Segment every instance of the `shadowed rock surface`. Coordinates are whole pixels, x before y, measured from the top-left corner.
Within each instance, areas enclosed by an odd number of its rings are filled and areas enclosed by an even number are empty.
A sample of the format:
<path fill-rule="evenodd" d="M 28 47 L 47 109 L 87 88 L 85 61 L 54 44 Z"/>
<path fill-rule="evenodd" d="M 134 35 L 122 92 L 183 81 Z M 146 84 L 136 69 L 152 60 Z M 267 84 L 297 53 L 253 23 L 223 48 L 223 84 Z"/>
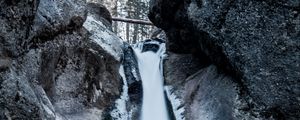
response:
<path fill-rule="evenodd" d="M 243 113 L 242 117 L 247 118 L 248 114 L 254 118 L 267 119 L 296 119 L 300 117 L 300 103 L 299 99 L 300 95 L 300 78 L 300 16 L 300 0 L 289 0 L 285 1 L 277 0 L 273 1 L 267 0 L 263 0 L 259 1 L 255 0 L 189 0 L 182 1 L 163 0 L 151 0 L 149 19 L 157 26 L 162 28 L 166 33 L 168 38 L 167 43 L 167 50 L 179 54 L 191 54 L 200 59 L 199 63 L 203 65 L 215 64 L 219 72 L 233 77 L 232 81 L 238 86 L 238 97 L 246 107 L 235 105 L 230 107 L 241 107 L 238 112 Z M 204 106 L 200 105 L 195 107 L 203 110 L 214 109 L 214 107 L 209 107 L 201 108 Z M 234 119 L 239 119 L 236 114 L 232 114 Z M 182 77 L 179 77 L 178 81 L 183 81 Z M 220 84 L 217 80 L 216 82 L 210 84 Z M 173 69 L 180 68 L 173 65 Z M 166 69 L 166 73 L 173 70 Z M 207 88 L 203 84 L 199 87 Z M 193 109 L 193 106 L 190 107 L 186 109 Z M 234 93 L 225 93 L 229 95 Z"/>
<path fill-rule="evenodd" d="M 82 119 L 101 120 L 103 115 L 114 105 L 114 101 L 120 96 L 122 82 L 118 73 L 121 59 L 123 55 L 122 48 L 123 44 L 121 40 L 110 31 L 110 27 L 106 26 L 109 22 L 105 20 L 108 14 L 106 10 L 103 13 L 93 12 L 88 16 L 85 0 L 60 0 L 56 1 L 48 0 L 33 0 L 29 1 L 1 0 L 0 3 L 0 68 L 0 120 L 13 119 L 73 119 Z M 93 18 L 92 13 L 100 13 L 97 18 Z"/>

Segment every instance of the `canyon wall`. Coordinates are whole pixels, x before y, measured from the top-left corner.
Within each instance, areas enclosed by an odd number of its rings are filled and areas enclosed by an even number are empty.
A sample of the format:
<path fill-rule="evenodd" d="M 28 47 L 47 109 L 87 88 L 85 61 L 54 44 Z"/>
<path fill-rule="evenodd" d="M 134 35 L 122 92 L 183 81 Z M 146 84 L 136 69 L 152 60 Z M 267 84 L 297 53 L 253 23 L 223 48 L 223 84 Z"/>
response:
<path fill-rule="evenodd" d="M 7 0 L 0 0 L 0 68 L 0 119 L 54 119 L 64 120 L 67 119 L 83 119 L 100 120 L 107 115 L 114 105 L 114 101 L 119 97 L 123 83 L 119 74 L 119 68 L 123 55 L 122 48 L 123 44 L 121 39 L 111 32 L 110 24 L 111 20 L 107 9 L 101 5 L 87 4 L 85 0 L 60 0 L 56 1 L 48 0 L 29 0 L 25 1 Z"/>
<path fill-rule="evenodd" d="M 300 111 L 300 87 L 299 83 L 300 69 L 300 1 L 296 0 L 288 0 L 286 1 L 278 0 L 273 1 L 267 0 L 166 0 L 151 0 L 150 12 L 149 17 L 152 22 L 166 32 L 168 38 L 167 43 L 167 49 L 169 56 L 165 62 L 165 74 L 166 84 L 174 87 L 172 91 L 177 95 L 182 97 L 182 105 L 186 110 L 185 114 L 186 118 L 205 119 L 223 118 L 232 119 L 252 119 L 256 118 L 261 119 L 299 119 Z"/>

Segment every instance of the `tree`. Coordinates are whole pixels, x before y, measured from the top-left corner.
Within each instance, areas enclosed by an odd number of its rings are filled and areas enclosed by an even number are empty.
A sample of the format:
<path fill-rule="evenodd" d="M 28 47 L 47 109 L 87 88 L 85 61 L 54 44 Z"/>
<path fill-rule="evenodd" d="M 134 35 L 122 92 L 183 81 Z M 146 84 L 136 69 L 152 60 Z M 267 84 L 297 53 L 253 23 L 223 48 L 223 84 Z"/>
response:
<path fill-rule="evenodd" d="M 90 1 L 94 1 L 99 2 L 107 6 L 110 11 L 112 15 L 112 17 L 121 18 L 128 18 L 133 19 L 144 20 L 149 21 L 147 16 L 148 14 L 149 0 L 88 0 Z M 141 40 L 142 40 L 146 39 L 150 37 L 149 35 L 151 31 L 152 31 L 154 27 L 153 26 L 145 25 L 141 25 L 130 23 L 118 22 L 114 21 L 116 22 L 113 22 L 113 31 L 118 35 L 125 40 L 130 43 L 135 43 Z"/>

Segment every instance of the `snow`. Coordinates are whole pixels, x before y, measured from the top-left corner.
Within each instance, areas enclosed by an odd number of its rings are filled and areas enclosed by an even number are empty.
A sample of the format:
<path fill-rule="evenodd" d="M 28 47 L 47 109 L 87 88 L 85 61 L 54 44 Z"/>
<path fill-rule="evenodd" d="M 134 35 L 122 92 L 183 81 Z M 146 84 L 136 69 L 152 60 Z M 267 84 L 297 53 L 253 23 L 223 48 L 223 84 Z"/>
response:
<path fill-rule="evenodd" d="M 143 89 L 143 93 L 142 114 L 141 119 L 144 120 L 168 120 L 168 114 L 166 106 L 166 102 L 164 98 L 163 79 L 162 72 L 160 68 L 161 64 L 161 57 L 164 52 L 165 48 L 164 49 L 164 44 L 160 44 L 160 48 L 157 53 L 151 52 L 153 51 L 142 52 L 142 43 L 140 43 L 134 48 L 138 61 L 139 69 L 142 81 Z"/>
<path fill-rule="evenodd" d="M 66 119 L 61 116 L 62 115 L 57 114 L 56 113 L 56 117 L 55 120 L 64 120 Z"/>
<path fill-rule="evenodd" d="M 132 72 L 134 77 L 137 78 L 139 78 L 138 74 L 137 76 L 137 71 L 134 67 L 132 70 Z M 140 79 L 136 79 L 138 80 Z"/>
<path fill-rule="evenodd" d="M 103 49 L 113 56 L 116 60 L 120 61 L 123 53 L 122 51 L 122 47 L 123 43 L 121 39 L 108 29 L 104 26 L 102 22 L 97 20 L 93 17 L 90 15 L 88 15 L 86 20 L 83 25 L 91 34 L 90 39 L 91 40 L 102 47 Z"/>
<path fill-rule="evenodd" d="M 102 117 L 103 110 L 100 109 L 95 107 L 93 107 L 89 109 L 85 109 L 76 113 L 68 114 L 60 115 L 62 114 L 56 114 L 56 119 L 54 120 L 102 120 L 101 115 Z"/>
<path fill-rule="evenodd" d="M 102 93 L 101 89 L 97 90 L 96 86 L 94 84 L 93 87 L 94 93 L 92 101 L 95 102 L 96 102 L 98 98 L 103 94 L 100 93 Z"/>
<path fill-rule="evenodd" d="M 55 114 L 47 105 L 43 104 L 42 105 L 42 106 L 46 112 L 52 116 L 55 116 Z"/>
<path fill-rule="evenodd" d="M 185 110 L 184 107 L 181 107 L 183 102 L 182 101 L 182 100 L 177 97 L 173 92 L 172 94 L 173 88 L 170 86 L 166 86 L 164 87 L 167 94 L 167 96 L 171 103 L 173 112 L 174 112 L 176 120 L 185 120 L 184 113 Z"/>
<path fill-rule="evenodd" d="M 121 65 L 119 71 L 120 74 L 123 80 L 124 85 L 123 86 L 123 91 L 120 98 L 117 100 L 116 101 L 116 109 L 115 109 L 111 112 L 111 116 L 116 119 L 121 120 L 128 120 L 129 118 L 129 116 L 126 107 L 127 109 L 126 104 L 126 103 L 129 99 L 128 92 L 128 87 L 124 71 L 123 65 Z"/>

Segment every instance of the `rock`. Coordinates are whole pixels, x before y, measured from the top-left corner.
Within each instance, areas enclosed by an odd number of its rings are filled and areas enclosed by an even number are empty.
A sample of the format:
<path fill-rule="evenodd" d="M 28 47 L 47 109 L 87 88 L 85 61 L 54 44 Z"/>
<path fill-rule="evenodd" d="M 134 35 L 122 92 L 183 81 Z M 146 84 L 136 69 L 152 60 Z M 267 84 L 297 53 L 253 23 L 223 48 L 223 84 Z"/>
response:
<path fill-rule="evenodd" d="M 122 48 L 123 44 L 122 40 L 106 27 L 103 23 L 99 21 L 93 16 L 87 16 L 87 20 L 85 22 L 83 26 L 88 30 L 91 35 L 90 37 L 89 35 L 89 39 L 91 39 L 91 44 L 97 44 L 101 46 L 106 52 L 114 57 L 117 61 L 121 61 L 123 56 L 123 53 Z"/>
<path fill-rule="evenodd" d="M 144 52 L 151 51 L 156 53 L 159 49 L 159 45 L 160 43 L 164 43 L 166 42 L 162 39 L 156 38 L 152 39 L 147 39 L 143 41 L 137 43 L 136 45 L 140 45 L 139 44 L 143 46 L 139 46 L 137 47 L 142 47 L 142 52 Z"/>
<path fill-rule="evenodd" d="M 170 101 L 173 113 L 176 119 L 177 120 L 183 120 L 188 117 L 185 113 L 188 108 L 187 109 L 188 104 L 184 104 L 185 100 L 184 98 L 187 97 L 185 96 L 190 97 L 185 94 L 187 92 L 185 89 L 186 79 L 190 76 L 196 73 L 199 69 L 204 67 L 204 66 L 200 64 L 199 59 L 192 56 L 194 55 L 190 54 L 176 54 L 168 51 L 167 56 L 163 62 L 163 71 L 165 86 L 166 84 L 165 90 L 167 94 L 168 100 Z M 194 100 L 194 97 L 189 99 Z M 199 91 L 194 91 L 197 92 Z"/>
<path fill-rule="evenodd" d="M 135 54 L 132 47 L 128 43 L 124 43 L 123 52 L 124 50 L 124 59 L 122 63 L 124 67 L 125 76 L 128 84 L 128 88 L 129 100 L 133 103 L 131 104 L 136 104 L 141 105 L 142 101 L 143 92 L 142 85 L 141 77 L 138 68 L 138 62 Z"/>
<path fill-rule="evenodd" d="M 165 33 L 162 29 L 158 28 L 153 28 L 155 29 L 151 32 L 150 37 L 152 39 L 158 38 L 164 40 L 168 39 L 166 38 L 166 34 Z"/>
<path fill-rule="evenodd" d="M 4 56 L 9 57 L 15 57 L 23 53 L 24 51 L 23 47 L 26 47 L 25 43 L 28 42 L 29 34 L 31 26 L 33 23 L 37 9 L 39 1 L 40 0 L 24 1 L 15 1 L 3 0 L 1 1 L 0 10 L 0 24 L 1 22 L 0 29 L 1 29 L 0 36 L 0 56 L 6 55 Z"/>
<path fill-rule="evenodd" d="M 71 119 L 86 119 L 101 120 L 108 110 L 114 106 L 114 101 L 120 96 L 122 81 L 119 72 L 119 68 L 123 53 L 121 48 L 123 44 L 121 39 L 111 32 L 109 26 L 102 25 L 106 22 L 104 18 L 100 18 L 94 21 L 86 20 L 88 13 L 85 0 L 70 0 L 66 1 L 62 0 L 56 1 L 41 0 L 21 1 L 6 1 L 1 2 L 0 20 L 2 24 L 0 26 L 0 112 L 0 119 L 47 119 L 51 120 L 58 119 L 64 120 Z M 94 26 L 84 26 L 92 21 Z M 89 28 L 97 25 L 97 29 Z M 100 13 L 106 15 L 109 13 Z M 102 33 L 97 35 L 95 33 Z"/>
<path fill-rule="evenodd" d="M 108 27 L 108 28 L 112 26 L 112 19 L 111 15 L 109 11 L 104 5 L 97 3 L 88 3 L 88 10 L 91 16 L 92 14 L 96 20 L 103 21 L 102 23 L 104 23 L 104 25 Z"/>
<path fill-rule="evenodd" d="M 49 101 L 48 97 L 44 94 L 43 89 L 39 89 L 39 87 L 37 84 L 37 76 L 39 68 L 39 60 L 41 60 L 40 56 L 41 50 L 31 50 L 23 56 L 13 60 L 13 65 L 8 68 L 10 69 L 0 73 L 1 79 L 2 79 L 0 93 L 1 91 L 0 103 L 1 107 L 0 111 L 0 119 L 28 119 L 30 118 L 35 119 L 54 119 L 55 117 L 54 111 L 53 107 Z"/>
<path fill-rule="evenodd" d="M 237 103 L 237 92 L 235 86 L 230 77 L 218 74 L 215 66 L 210 66 L 201 70 L 200 70 L 186 79 L 184 90 L 185 94 L 184 98 L 186 111 L 185 110 L 186 115 L 186 119 L 197 120 L 203 119 L 207 120 L 220 119 L 227 119 L 227 120 L 235 118 L 234 113 L 235 103 Z"/>
<path fill-rule="evenodd" d="M 182 84 L 183 84 L 185 79 L 186 79 L 193 74 L 194 74 L 201 68 L 202 68 L 206 66 L 201 65 L 199 61 L 200 58 L 196 58 L 191 54 L 177 54 L 170 52 L 168 52 L 168 56 L 164 61 L 164 71 L 165 83 L 169 85 L 172 84 L 174 88 L 179 87 L 183 87 Z"/>
<path fill-rule="evenodd" d="M 299 11 L 300 5 L 299 1 L 292 0 L 282 1 L 275 1 L 265 0 L 261 1 L 239 0 L 231 0 L 227 1 L 221 0 L 214 1 L 208 0 L 175 1 L 167 0 L 151 0 L 149 19 L 157 26 L 162 28 L 166 33 L 168 38 L 167 43 L 167 50 L 176 53 L 192 54 L 196 57 L 208 62 L 200 62 L 200 64 L 206 65 L 215 64 L 220 72 L 235 78 L 231 80 L 237 84 L 239 90 L 238 95 L 241 100 L 251 108 L 239 110 L 246 119 L 247 114 L 252 114 L 252 117 L 263 119 L 296 119 L 300 117 L 299 90 L 300 90 L 299 79 L 300 73 L 299 69 L 300 57 L 300 41 L 300 21 Z"/>
<path fill-rule="evenodd" d="M 3 70 L 4 70 L 10 67 L 12 63 L 12 62 L 11 58 L 6 57 L 8 58 L 6 58 L 2 57 L 4 58 L 0 58 L 0 71 Z"/>
<path fill-rule="evenodd" d="M 41 0 L 39 3 L 36 15 L 34 21 L 34 25 L 32 26 L 33 28 L 31 32 L 31 37 L 32 41 L 30 42 L 31 44 L 38 43 L 42 43 L 50 39 L 51 40 L 55 36 L 59 34 L 64 33 L 67 31 L 72 31 L 73 29 L 77 29 L 81 27 L 86 18 L 87 11 L 86 8 L 86 4 L 84 0 L 80 0 L 75 2 L 73 1 L 69 1 L 61 0 L 57 1 Z"/>

